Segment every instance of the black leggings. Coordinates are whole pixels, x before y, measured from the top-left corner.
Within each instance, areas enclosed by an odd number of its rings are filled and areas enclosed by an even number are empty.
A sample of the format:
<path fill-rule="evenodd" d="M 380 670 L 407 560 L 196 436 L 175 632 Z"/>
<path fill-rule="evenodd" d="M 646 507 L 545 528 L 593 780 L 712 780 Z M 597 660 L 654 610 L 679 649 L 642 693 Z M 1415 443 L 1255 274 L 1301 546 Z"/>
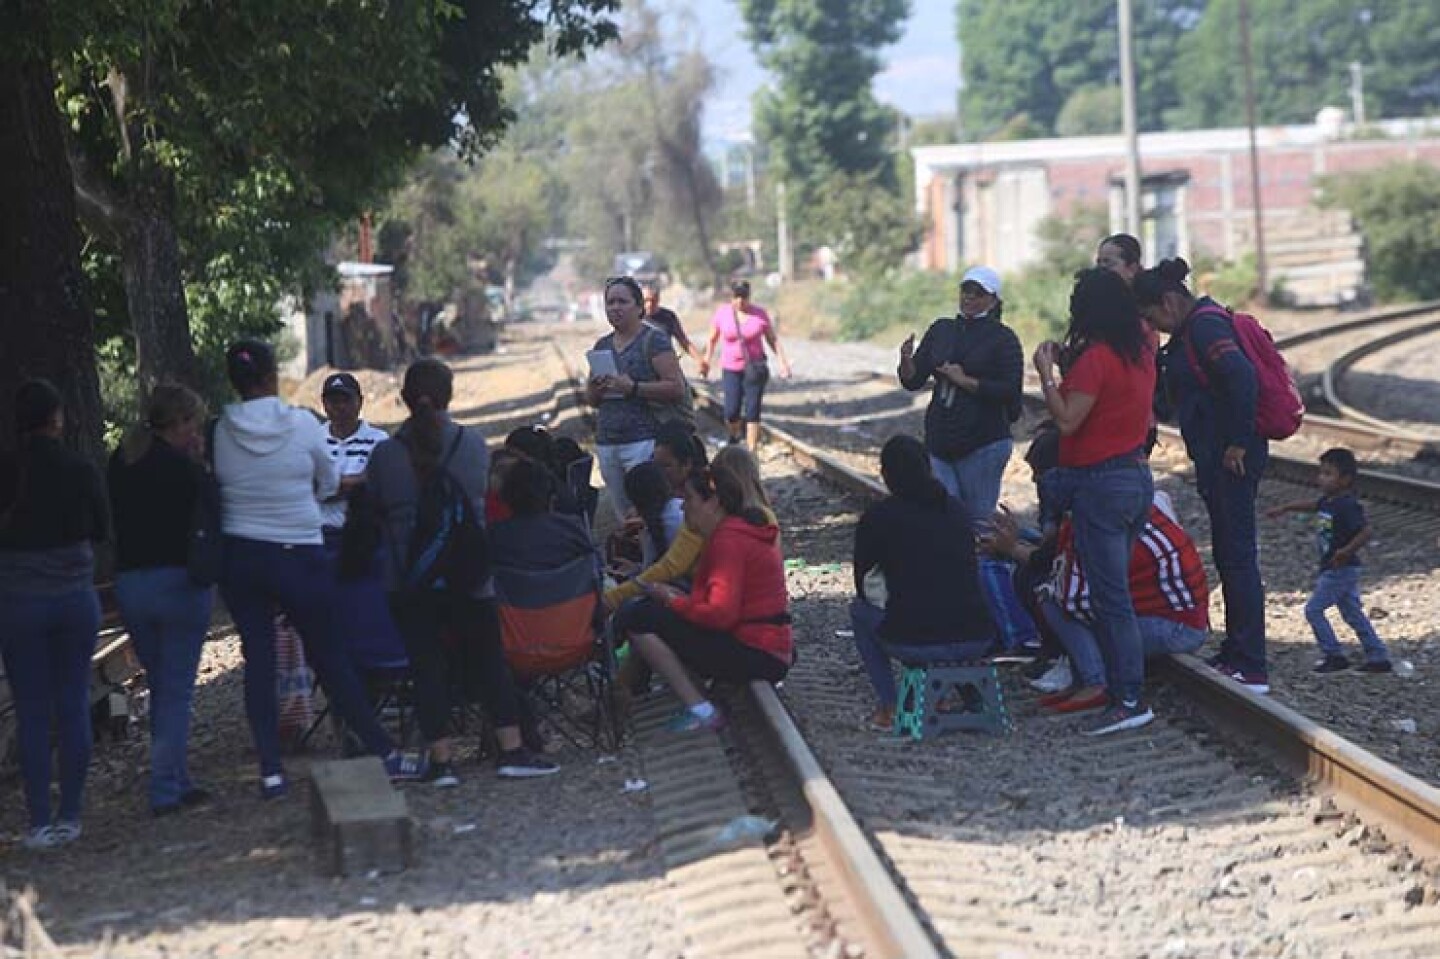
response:
<path fill-rule="evenodd" d="M 774 655 L 743 643 L 730 633 L 704 628 L 686 620 L 666 606 L 645 597 L 626 604 L 616 613 L 616 632 L 627 636 L 646 633 L 658 635 L 685 665 L 707 678 L 739 683 L 757 679 L 773 683 L 782 680 L 789 667 Z"/>
<path fill-rule="evenodd" d="M 455 697 L 478 699 L 498 728 L 518 725 L 520 710 L 514 680 L 504 655 L 496 600 L 455 594 L 440 590 L 413 594 L 390 593 L 390 609 L 406 645 L 415 695 L 415 709 L 422 734 L 429 743 L 446 737 Z M 447 632 L 455 638 L 453 649 L 444 642 Z"/>

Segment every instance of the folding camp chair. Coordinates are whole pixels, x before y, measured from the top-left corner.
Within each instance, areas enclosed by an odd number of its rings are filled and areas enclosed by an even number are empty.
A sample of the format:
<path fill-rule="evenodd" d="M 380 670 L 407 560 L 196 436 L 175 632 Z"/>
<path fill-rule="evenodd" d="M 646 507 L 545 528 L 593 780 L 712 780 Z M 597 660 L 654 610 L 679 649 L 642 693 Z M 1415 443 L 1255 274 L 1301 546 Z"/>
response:
<path fill-rule="evenodd" d="M 606 630 L 599 627 L 601 577 L 595 555 L 584 555 L 548 570 L 521 569 L 498 560 L 494 570 L 505 655 L 528 706 L 537 721 L 578 748 L 618 749 L 623 728 L 614 707 L 612 689 L 616 665 L 614 649 Z"/>

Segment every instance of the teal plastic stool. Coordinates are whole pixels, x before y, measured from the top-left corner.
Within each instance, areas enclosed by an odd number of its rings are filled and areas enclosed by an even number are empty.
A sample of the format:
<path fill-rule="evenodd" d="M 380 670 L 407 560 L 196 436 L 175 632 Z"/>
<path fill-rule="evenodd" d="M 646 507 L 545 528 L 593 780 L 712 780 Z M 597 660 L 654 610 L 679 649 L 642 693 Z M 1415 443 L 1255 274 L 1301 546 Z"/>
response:
<path fill-rule="evenodd" d="M 908 735 L 916 741 L 945 732 L 960 730 L 979 730 L 996 733 L 1009 732 L 1011 725 L 996 668 L 992 665 L 931 664 L 922 666 L 903 665 L 893 731 L 900 736 Z"/>

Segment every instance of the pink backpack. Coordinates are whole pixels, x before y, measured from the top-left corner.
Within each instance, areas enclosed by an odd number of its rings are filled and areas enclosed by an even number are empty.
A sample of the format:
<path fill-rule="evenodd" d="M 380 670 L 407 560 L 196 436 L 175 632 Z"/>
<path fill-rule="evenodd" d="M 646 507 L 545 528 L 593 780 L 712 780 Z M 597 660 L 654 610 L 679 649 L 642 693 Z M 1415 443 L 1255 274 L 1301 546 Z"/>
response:
<path fill-rule="evenodd" d="M 1271 335 L 1254 316 L 1240 312 L 1231 312 L 1219 307 L 1205 307 L 1203 311 L 1221 315 L 1228 319 L 1235 333 L 1238 344 L 1255 369 L 1257 381 L 1256 430 L 1263 437 L 1273 440 L 1283 440 L 1295 434 L 1302 423 L 1305 407 L 1291 372 L 1275 345 Z M 1187 336 L 1185 342 L 1188 356 L 1202 388 L 1208 388 L 1208 378 Z"/>

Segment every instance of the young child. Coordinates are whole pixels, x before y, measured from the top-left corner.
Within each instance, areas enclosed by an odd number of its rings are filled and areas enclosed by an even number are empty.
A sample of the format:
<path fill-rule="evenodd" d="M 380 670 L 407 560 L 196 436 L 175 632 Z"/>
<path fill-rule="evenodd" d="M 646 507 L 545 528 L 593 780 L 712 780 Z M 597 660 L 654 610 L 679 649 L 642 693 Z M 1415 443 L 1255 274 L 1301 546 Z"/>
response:
<path fill-rule="evenodd" d="M 1315 665 L 1315 673 L 1331 673 L 1349 669 L 1351 665 L 1326 617 L 1326 610 L 1338 605 L 1342 619 L 1354 630 L 1364 649 L 1365 661 L 1359 668 L 1363 672 L 1386 673 L 1393 671 L 1387 648 L 1377 635 L 1362 606 L 1359 587 L 1359 551 L 1369 540 L 1371 531 L 1362 506 L 1351 491 L 1358 469 L 1354 453 L 1345 448 L 1332 448 L 1320 456 L 1318 480 L 1322 495 L 1317 500 L 1309 499 L 1288 504 L 1269 510 L 1266 515 L 1273 518 L 1287 512 L 1312 512 L 1316 514 L 1320 568 L 1313 595 L 1305 606 L 1305 612 L 1324 657 Z"/>

